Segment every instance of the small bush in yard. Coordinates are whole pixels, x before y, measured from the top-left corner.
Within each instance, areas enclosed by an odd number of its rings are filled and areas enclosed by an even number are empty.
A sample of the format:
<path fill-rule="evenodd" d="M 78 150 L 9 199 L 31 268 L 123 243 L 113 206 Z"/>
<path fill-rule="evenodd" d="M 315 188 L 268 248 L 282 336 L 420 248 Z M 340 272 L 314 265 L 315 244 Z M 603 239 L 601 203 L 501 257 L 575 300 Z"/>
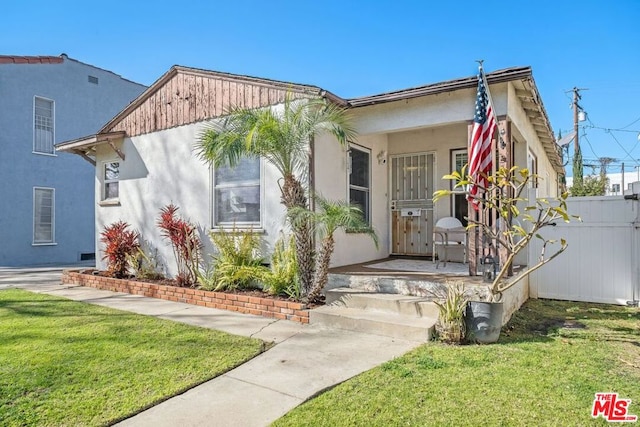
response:
<path fill-rule="evenodd" d="M 212 271 L 209 280 L 200 282 L 205 289 L 222 290 L 244 289 L 259 286 L 258 284 L 268 270 L 262 265 L 263 260 L 259 252 L 260 238 L 254 231 L 241 231 L 234 228 L 230 230 L 211 233 L 210 237 L 217 250 L 217 254 L 213 256 Z"/>
<path fill-rule="evenodd" d="M 178 286 L 192 286 L 196 284 L 200 265 L 201 258 L 202 244 L 198 235 L 196 226 L 178 216 L 177 212 L 179 208 L 172 204 L 170 204 L 161 209 L 160 216 L 156 224 L 160 228 L 162 236 L 168 240 L 171 244 L 177 265 L 178 273 L 176 279 Z"/>
<path fill-rule="evenodd" d="M 466 329 L 465 326 L 465 311 L 469 298 L 461 281 L 456 283 L 447 283 L 436 288 L 432 291 L 437 298 L 433 302 L 437 305 L 439 312 L 438 322 L 435 327 L 440 340 L 452 344 L 459 344 L 464 341 Z"/>
<path fill-rule="evenodd" d="M 129 261 L 130 257 L 137 253 L 140 247 L 139 240 L 139 233 L 127 229 L 130 225 L 123 221 L 122 220 L 105 227 L 101 235 L 100 241 L 105 244 L 104 256 L 102 259 L 107 261 L 109 274 L 114 277 L 118 278 L 122 278 L 127 275 L 130 266 Z"/>
<path fill-rule="evenodd" d="M 270 270 L 264 274 L 262 278 L 265 291 L 273 295 L 285 295 L 292 299 L 300 299 L 301 295 L 301 291 L 297 277 L 298 271 L 295 248 L 295 241 L 292 235 L 288 240 L 282 235 L 275 244 L 271 260 Z"/>

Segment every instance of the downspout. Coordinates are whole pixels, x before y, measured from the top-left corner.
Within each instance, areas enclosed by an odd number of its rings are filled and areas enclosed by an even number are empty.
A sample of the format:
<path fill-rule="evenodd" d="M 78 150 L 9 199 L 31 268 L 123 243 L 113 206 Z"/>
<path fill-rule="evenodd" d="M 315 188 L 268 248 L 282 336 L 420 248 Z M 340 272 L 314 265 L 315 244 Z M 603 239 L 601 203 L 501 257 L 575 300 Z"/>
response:
<path fill-rule="evenodd" d="M 623 199 L 632 201 L 636 211 L 636 218 L 632 224 L 632 266 L 635 270 L 635 282 L 633 285 L 633 291 L 632 300 L 627 302 L 627 306 L 640 306 L 639 295 L 640 297 L 640 263 L 639 259 L 640 253 L 640 203 L 638 203 L 640 196 L 638 189 L 634 187 L 634 193 L 629 195 L 625 195 Z"/>

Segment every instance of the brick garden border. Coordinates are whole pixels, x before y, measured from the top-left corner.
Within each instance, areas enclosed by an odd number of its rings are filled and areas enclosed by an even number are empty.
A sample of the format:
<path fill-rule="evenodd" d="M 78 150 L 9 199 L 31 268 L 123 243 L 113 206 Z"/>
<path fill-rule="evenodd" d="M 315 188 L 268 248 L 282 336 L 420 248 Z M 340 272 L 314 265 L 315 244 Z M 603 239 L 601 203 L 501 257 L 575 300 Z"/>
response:
<path fill-rule="evenodd" d="M 305 304 L 294 302 L 226 293 L 170 286 L 131 280 L 119 279 L 90 274 L 79 270 L 64 270 L 62 276 L 62 283 L 84 286 L 105 290 L 140 295 L 212 308 L 220 309 L 278 319 L 287 320 L 303 323 L 309 323 L 309 311 Z"/>

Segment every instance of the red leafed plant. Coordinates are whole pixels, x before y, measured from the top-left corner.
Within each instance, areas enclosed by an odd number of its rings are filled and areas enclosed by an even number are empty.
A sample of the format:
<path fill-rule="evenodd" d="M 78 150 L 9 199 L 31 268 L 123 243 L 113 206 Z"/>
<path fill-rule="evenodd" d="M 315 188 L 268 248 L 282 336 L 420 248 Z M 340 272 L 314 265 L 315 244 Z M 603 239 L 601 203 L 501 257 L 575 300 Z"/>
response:
<path fill-rule="evenodd" d="M 197 278 L 201 257 L 202 244 L 197 232 L 196 226 L 178 216 L 176 212 L 180 209 L 172 203 L 161 209 L 159 218 L 157 224 L 161 231 L 162 236 L 168 240 L 171 244 L 177 265 L 178 273 L 176 280 L 179 286 L 194 286 L 197 282 Z"/>
<path fill-rule="evenodd" d="M 118 221 L 104 228 L 100 241 L 105 244 L 103 260 L 107 260 L 109 274 L 114 277 L 119 278 L 127 277 L 129 266 L 128 257 L 136 254 L 140 246 L 139 241 L 139 233 L 134 231 L 128 230 L 129 224 L 123 221 Z"/>

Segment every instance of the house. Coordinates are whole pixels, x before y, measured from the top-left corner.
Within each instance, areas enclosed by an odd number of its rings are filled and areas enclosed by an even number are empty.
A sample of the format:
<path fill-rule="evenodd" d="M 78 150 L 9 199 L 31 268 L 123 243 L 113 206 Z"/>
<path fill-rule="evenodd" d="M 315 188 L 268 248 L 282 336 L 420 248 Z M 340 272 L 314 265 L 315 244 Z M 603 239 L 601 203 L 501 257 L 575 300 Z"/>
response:
<path fill-rule="evenodd" d="M 95 250 L 94 229 L 93 184 L 94 167 L 77 156 L 53 150 L 56 142 L 72 139 L 95 131 L 141 93 L 146 87 L 127 80 L 111 72 L 80 62 L 63 54 L 59 56 L 0 56 L 0 145 L 3 151 L 0 157 L 0 197 L 3 207 L 0 212 L 0 266 L 20 266 L 41 264 L 70 263 L 93 258 Z"/>
<path fill-rule="evenodd" d="M 430 256 L 433 224 L 439 218 L 453 215 L 463 220 L 468 208 L 464 197 L 455 197 L 446 202 L 432 203 L 433 191 L 451 185 L 440 178 L 467 163 L 467 146 L 473 119 L 477 85 L 476 76 L 354 99 L 344 99 L 318 87 L 190 68 L 174 66 L 96 134 L 60 144 L 57 150 L 78 154 L 95 163 L 96 233 L 115 221 L 125 220 L 135 228 L 161 256 L 171 272 L 175 272 L 170 248 L 163 241 L 155 225 L 159 210 L 170 202 L 179 205 L 182 215 L 199 224 L 205 241 L 207 232 L 241 223 L 261 232 L 267 245 L 272 245 L 284 227 L 277 172 L 263 160 L 246 160 L 231 174 L 227 168 L 212 169 L 198 157 L 193 147 L 209 120 L 223 116 L 229 107 L 277 107 L 289 93 L 297 97 L 322 97 L 351 110 L 359 137 L 343 148 L 329 135 L 317 135 L 311 145 L 310 183 L 314 191 L 330 199 L 348 199 L 361 205 L 369 222 L 378 232 L 380 244 L 377 249 L 367 237 L 352 233 L 338 235 L 333 261 L 335 267 L 398 255 Z M 487 75 L 500 129 L 496 151 L 500 166 L 527 165 L 541 177 L 534 185 L 539 196 L 557 196 L 559 178 L 564 172 L 550 124 L 529 67 L 516 67 L 493 72 Z"/>

